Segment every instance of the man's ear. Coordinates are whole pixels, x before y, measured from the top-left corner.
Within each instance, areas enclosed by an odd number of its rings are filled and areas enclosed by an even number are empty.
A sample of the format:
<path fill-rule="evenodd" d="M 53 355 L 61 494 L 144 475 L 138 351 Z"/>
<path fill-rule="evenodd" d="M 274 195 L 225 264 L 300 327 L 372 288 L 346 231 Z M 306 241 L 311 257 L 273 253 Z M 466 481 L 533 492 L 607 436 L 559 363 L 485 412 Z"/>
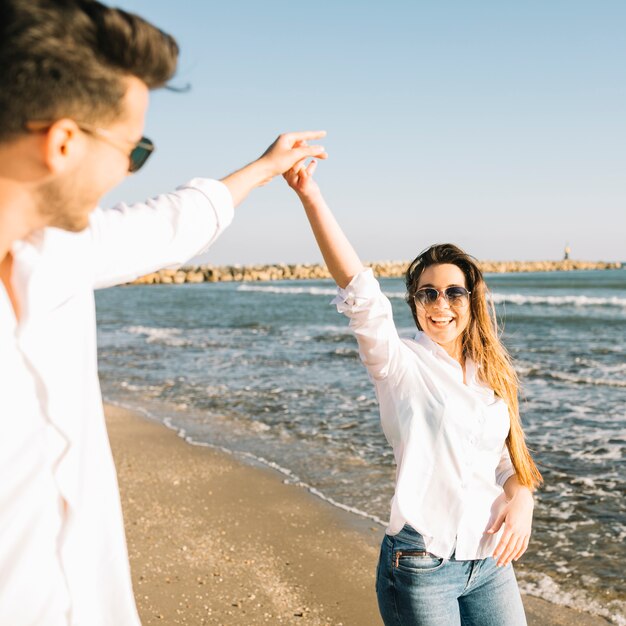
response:
<path fill-rule="evenodd" d="M 62 173 L 74 167 L 83 157 L 86 146 L 86 139 L 74 121 L 68 118 L 64 118 L 54 122 L 45 133 L 43 145 L 43 160 L 50 173 L 57 174 Z"/>

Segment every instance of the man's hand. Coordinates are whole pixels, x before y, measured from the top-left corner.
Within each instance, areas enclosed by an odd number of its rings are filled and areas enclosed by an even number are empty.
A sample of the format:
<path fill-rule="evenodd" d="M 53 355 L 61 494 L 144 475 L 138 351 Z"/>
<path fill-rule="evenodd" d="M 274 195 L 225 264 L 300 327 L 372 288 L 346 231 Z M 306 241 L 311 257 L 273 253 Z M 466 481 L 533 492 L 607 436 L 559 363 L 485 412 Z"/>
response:
<path fill-rule="evenodd" d="M 328 156 L 323 146 L 317 145 L 308 145 L 308 141 L 322 138 L 326 135 L 326 131 L 305 131 L 282 134 L 270 146 L 260 158 L 267 168 L 269 175 L 268 181 L 276 175 L 283 174 L 294 167 L 298 163 L 310 157 L 324 159 Z"/>
<path fill-rule="evenodd" d="M 253 188 L 266 184 L 274 177 L 291 169 L 297 164 L 310 157 L 324 159 L 328 156 L 323 146 L 317 145 L 308 145 L 307 141 L 321 138 L 326 135 L 326 131 L 304 131 L 281 134 L 268 148 L 259 159 L 221 180 L 229 188 L 235 206 L 241 202 Z"/>

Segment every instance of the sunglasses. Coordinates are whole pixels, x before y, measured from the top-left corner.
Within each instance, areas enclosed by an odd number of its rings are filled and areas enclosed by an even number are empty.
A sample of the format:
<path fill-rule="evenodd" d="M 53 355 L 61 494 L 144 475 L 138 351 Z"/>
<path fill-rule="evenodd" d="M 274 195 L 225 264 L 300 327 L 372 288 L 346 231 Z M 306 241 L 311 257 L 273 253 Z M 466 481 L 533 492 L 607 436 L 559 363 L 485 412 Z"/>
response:
<path fill-rule="evenodd" d="M 422 288 L 417 291 L 414 297 L 415 302 L 423 306 L 435 304 L 441 294 L 450 306 L 463 306 L 468 303 L 471 292 L 461 286 L 451 286 L 442 291 L 429 287 Z"/>
<path fill-rule="evenodd" d="M 87 123 L 75 121 L 76 126 L 81 130 L 97 139 L 105 142 L 126 154 L 129 159 L 129 164 L 128 171 L 131 173 L 137 172 L 146 162 L 155 149 L 154 143 L 150 139 L 143 137 L 137 142 L 131 141 L 118 137 L 106 129 L 100 128 Z M 31 132 L 39 132 L 47 130 L 54 122 L 46 121 L 32 121 L 25 124 L 25 129 Z"/>
<path fill-rule="evenodd" d="M 154 143 L 149 139 L 143 136 L 138 142 L 131 142 L 117 137 L 105 129 L 96 127 L 89 124 L 76 122 L 76 125 L 84 132 L 91 135 L 96 138 L 106 142 L 124 152 L 129 157 L 129 166 L 128 170 L 131 174 L 137 172 L 146 162 L 155 149 Z M 133 146 L 129 153 L 127 146 Z M 126 148 L 120 144 L 126 144 Z"/>

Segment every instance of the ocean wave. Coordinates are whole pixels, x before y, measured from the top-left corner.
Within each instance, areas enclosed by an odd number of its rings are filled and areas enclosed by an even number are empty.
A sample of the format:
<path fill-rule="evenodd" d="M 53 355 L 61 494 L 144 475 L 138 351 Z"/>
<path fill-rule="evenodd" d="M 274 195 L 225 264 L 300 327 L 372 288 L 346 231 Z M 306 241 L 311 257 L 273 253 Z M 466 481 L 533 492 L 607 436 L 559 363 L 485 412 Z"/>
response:
<path fill-rule="evenodd" d="M 605 387 L 626 388 L 626 380 L 620 379 L 605 378 L 600 376 L 596 377 L 588 375 L 573 374 L 551 370 L 547 370 L 537 365 L 518 364 L 516 368 L 519 375 L 528 378 L 537 378 L 553 380 L 579 385 L 587 385 Z"/>
<path fill-rule="evenodd" d="M 626 298 L 614 296 L 610 297 L 597 297 L 582 295 L 543 296 L 516 294 L 492 293 L 494 304 L 537 305 L 586 307 L 609 307 L 626 308 Z M 238 287 L 236 291 L 269 293 L 280 295 L 316 295 L 333 296 L 337 295 L 337 289 L 329 287 L 318 287 L 263 285 L 256 285 L 245 283 Z M 383 291 L 389 299 L 404 299 L 406 295 L 404 291 Z"/>
<path fill-rule="evenodd" d="M 571 459 L 584 459 L 590 462 L 621 461 L 624 456 L 624 446 L 620 443 L 609 443 L 600 441 L 591 443 L 585 442 L 586 449 L 570 452 Z M 594 496 L 612 497 L 613 492 L 607 492 L 597 488 L 594 492 Z"/>
<path fill-rule="evenodd" d="M 608 297 L 594 297 L 582 295 L 544 296 L 539 296 L 516 294 L 510 294 L 492 293 L 494 304 L 510 304 L 523 305 L 527 304 L 538 305 L 560 306 L 591 307 L 605 306 L 622 308 L 626 308 L 626 298 L 621 298 L 616 296 Z"/>
<path fill-rule="evenodd" d="M 548 377 L 561 381 L 568 382 L 575 384 L 584 384 L 598 386 L 604 386 L 622 388 L 626 388 L 626 380 L 617 380 L 602 378 L 595 378 L 588 376 L 579 376 L 556 371 L 548 372 Z"/>
<path fill-rule="evenodd" d="M 189 340 L 181 335 L 181 329 L 175 328 L 163 328 L 140 326 L 125 327 L 125 331 L 133 334 L 146 336 L 146 343 L 158 343 L 174 347 L 183 347 L 193 345 Z"/>
<path fill-rule="evenodd" d="M 338 292 L 336 287 L 318 287 L 312 286 L 310 287 L 294 286 L 261 285 L 244 283 L 237 288 L 237 291 L 250 292 L 256 292 L 269 293 L 279 295 L 295 295 L 336 296 Z M 404 291 L 385 291 L 383 292 L 389 299 L 404 299 L 406 295 Z"/>
<path fill-rule="evenodd" d="M 541 598 L 555 604 L 568 607 L 605 618 L 618 626 L 626 626 L 626 602 L 615 600 L 602 604 L 580 588 L 570 591 L 566 590 L 547 574 L 534 572 L 517 572 L 520 589 L 523 593 Z"/>
<path fill-rule="evenodd" d="M 282 287 L 271 285 L 256 285 L 244 283 L 237 288 L 237 291 L 244 292 L 259 292 L 275 294 L 294 295 L 318 295 L 333 296 L 337 295 L 337 288 L 313 287 L 290 287 L 288 286 Z"/>

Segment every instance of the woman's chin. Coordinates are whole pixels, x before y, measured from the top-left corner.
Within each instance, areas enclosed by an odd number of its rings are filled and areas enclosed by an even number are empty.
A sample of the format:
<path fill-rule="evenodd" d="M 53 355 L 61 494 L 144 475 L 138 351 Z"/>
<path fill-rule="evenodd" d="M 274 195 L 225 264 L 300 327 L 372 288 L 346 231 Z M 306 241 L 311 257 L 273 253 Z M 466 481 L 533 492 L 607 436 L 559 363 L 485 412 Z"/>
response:
<path fill-rule="evenodd" d="M 425 334 L 433 341 L 448 351 L 456 346 L 460 338 L 461 333 L 457 332 L 457 328 L 432 328 L 432 325 L 428 325 L 424 330 Z"/>
<path fill-rule="evenodd" d="M 441 341 L 446 342 L 454 341 L 459 334 L 455 319 L 444 326 L 433 323 L 427 320 L 424 330 L 428 336 L 438 343 Z"/>

